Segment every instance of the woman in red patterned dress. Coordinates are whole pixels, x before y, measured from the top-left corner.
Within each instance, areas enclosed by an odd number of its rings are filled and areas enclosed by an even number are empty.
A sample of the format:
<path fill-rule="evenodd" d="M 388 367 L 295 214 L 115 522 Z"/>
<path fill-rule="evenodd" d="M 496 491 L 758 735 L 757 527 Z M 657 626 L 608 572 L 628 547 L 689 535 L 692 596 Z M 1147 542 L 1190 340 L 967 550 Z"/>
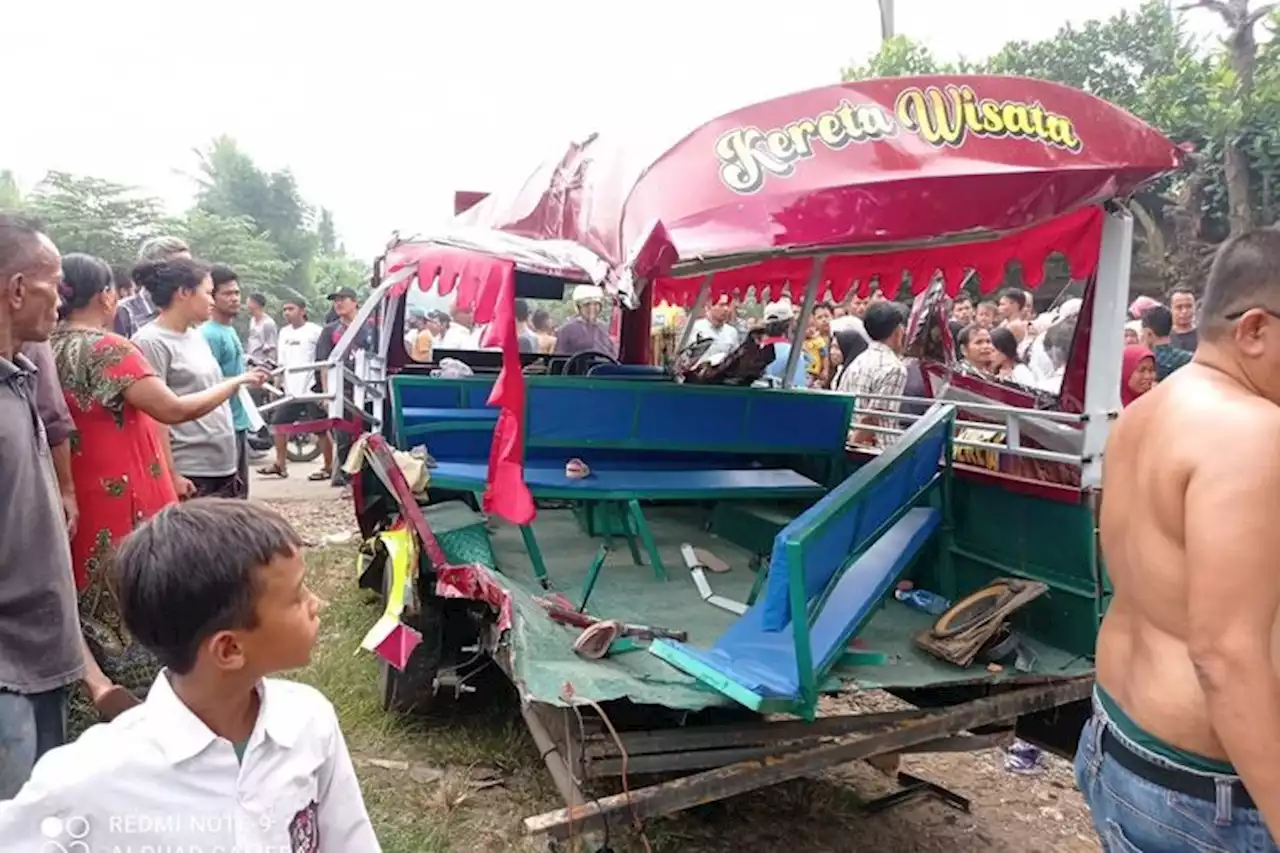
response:
<path fill-rule="evenodd" d="M 130 637 L 122 623 L 114 595 L 103 571 L 113 546 L 138 524 L 178 498 L 156 434 L 156 421 L 172 425 L 198 418 L 225 402 L 243 384 L 259 381 L 257 373 L 231 378 L 200 393 L 178 397 L 159 379 L 134 343 L 110 331 L 118 302 L 111 268 L 100 258 L 72 253 L 63 258 L 62 312 L 64 320 L 51 338 L 59 379 L 77 430 L 71 436 L 72 470 L 81 515 L 71 543 L 83 633 L 90 656 L 85 683 L 90 698 L 102 716 L 109 718 L 135 702 L 133 696 L 143 696 L 159 670 L 154 658 Z"/>

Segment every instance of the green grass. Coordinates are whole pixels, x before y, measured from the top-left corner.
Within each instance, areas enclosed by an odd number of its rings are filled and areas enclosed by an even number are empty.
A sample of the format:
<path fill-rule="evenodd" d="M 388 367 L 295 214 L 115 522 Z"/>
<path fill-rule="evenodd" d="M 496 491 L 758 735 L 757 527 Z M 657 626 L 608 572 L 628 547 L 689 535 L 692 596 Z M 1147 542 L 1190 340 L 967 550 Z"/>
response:
<path fill-rule="evenodd" d="M 376 596 L 356 588 L 353 547 L 329 547 L 311 550 L 307 556 L 311 586 L 328 603 L 321 616 L 320 638 L 309 667 L 293 676 L 323 692 L 337 709 L 374 826 L 385 853 L 435 853 L 488 850 L 546 849 L 523 837 L 521 817 L 557 806 L 555 793 L 504 683 L 494 678 L 496 689 L 486 688 L 447 713 L 432 717 L 399 717 L 380 709 L 377 661 L 358 644 L 380 612 Z M 502 783 L 484 787 L 497 778 Z"/>
<path fill-rule="evenodd" d="M 378 666 L 374 656 L 358 648 L 361 640 L 380 614 L 377 597 L 356 587 L 354 546 L 328 546 L 307 552 L 311 586 L 328 604 L 321 616 L 320 638 L 310 666 L 293 676 L 321 690 L 335 705 L 360 779 L 364 800 L 385 853 L 530 853 L 548 850 L 547 840 L 524 835 L 522 819 L 563 805 L 521 719 L 512 689 L 496 671 L 472 694 L 446 712 L 426 717 L 403 717 L 382 712 L 379 699 Z M 915 819 L 921 806 L 904 808 L 867 822 L 858 815 L 859 798 L 844 777 L 838 781 L 829 774 L 820 778 L 799 780 L 648 822 L 644 829 L 654 853 L 742 853 L 785 849 L 794 853 L 857 850 L 956 849 L 955 835 L 925 833 Z M 866 764 L 842 770 L 841 776 L 856 770 L 860 789 L 883 793 L 892 786 Z M 614 830 L 609 847 L 618 853 L 640 853 L 645 849 L 637 832 Z M 616 782 L 605 782 L 593 792 L 598 796 L 620 791 Z M 646 780 L 632 780 L 633 789 Z"/>

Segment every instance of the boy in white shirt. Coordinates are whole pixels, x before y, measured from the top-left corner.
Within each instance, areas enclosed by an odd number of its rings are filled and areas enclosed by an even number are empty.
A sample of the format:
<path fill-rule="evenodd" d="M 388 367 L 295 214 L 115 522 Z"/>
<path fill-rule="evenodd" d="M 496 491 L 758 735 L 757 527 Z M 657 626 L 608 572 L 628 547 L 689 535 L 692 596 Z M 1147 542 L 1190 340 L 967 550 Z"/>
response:
<path fill-rule="evenodd" d="M 332 704 L 311 687 L 265 676 L 307 665 L 317 634 L 320 603 L 305 585 L 300 538 L 284 519 L 263 505 L 228 499 L 198 499 L 168 507 L 133 532 L 119 547 L 114 569 L 121 613 L 128 628 L 164 665 L 144 703 L 42 757 L 16 799 L 0 803 L 0 839 L 4 850 L 248 850 L 299 853 L 380 853 Z"/>

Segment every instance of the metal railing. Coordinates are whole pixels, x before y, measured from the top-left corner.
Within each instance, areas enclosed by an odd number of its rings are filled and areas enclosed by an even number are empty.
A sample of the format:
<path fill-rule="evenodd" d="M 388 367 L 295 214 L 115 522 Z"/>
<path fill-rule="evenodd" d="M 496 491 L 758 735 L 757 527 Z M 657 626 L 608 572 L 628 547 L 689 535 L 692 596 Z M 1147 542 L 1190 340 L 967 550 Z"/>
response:
<path fill-rule="evenodd" d="M 1022 446 L 1023 423 L 1037 421 L 1071 426 L 1084 424 L 1084 416 L 1072 413 L 1036 410 L 990 403 L 969 403 L 956 400 L 874 394 L 857 394 L 853 410 L 855 421 L 861 416 L 874 417 L 881 423 L 897 422 L 898 426 L 881 426 L 866 423 L 854 423 L 851 429 L 882 435 L 899 436 L 924 415 L 866 407 L 859 404 L 866 400 L 877 400 L 905 405 L 929 407 L 941 401 L 954 406 L 959 411 L 985 417 L 989 420 L 956 419 L 955 432 L 970 429 L 1004 432 L 1002 443 L 981 442 L 957 437 L 952 440 L 955 447 L 1081 467 L 1085 459 L 1079 454 Z M 876 450 L 855 445 L 858 449 Z"/>

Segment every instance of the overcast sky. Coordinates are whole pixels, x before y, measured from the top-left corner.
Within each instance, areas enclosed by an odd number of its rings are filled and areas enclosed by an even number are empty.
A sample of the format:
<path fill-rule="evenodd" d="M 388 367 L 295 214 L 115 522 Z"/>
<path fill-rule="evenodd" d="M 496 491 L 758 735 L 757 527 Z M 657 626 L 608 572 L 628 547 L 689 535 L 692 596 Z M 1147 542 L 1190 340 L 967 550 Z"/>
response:
<path fill-rule="evenodd" d="M 873 53 L 880 37 L 877 0 L 647 0 L 641 3 L 600 0 L 340 0 L 329 5 L 291 0 L 167 0 L 0 0 L 6 79 L 0 135 L 0 168 L 13 168 L 25 190 L 51 169 L 90 174 L 143 188 L 178 212 L 191 201 L 194 149 L 220 133 L 230 134 L 264 169 L 292 168 L 308 201 L 331 208 L 348 249 L 368 257 L 376 253 L 393 229 L 413 231 L 449 216 L 455 189 L 485 190 L 518 180 L 537 162 L 583 132 L 651 125 L 679 134 L 728 109 L 837 80 L 841 67 Z M 1067 19 L 1082 21 L 1140 5 L 1136 0 L 897 0 L 898 31 L 925 42 L 943 57 L 988 55 L 1009 39 L 1048 37 Z"/>

